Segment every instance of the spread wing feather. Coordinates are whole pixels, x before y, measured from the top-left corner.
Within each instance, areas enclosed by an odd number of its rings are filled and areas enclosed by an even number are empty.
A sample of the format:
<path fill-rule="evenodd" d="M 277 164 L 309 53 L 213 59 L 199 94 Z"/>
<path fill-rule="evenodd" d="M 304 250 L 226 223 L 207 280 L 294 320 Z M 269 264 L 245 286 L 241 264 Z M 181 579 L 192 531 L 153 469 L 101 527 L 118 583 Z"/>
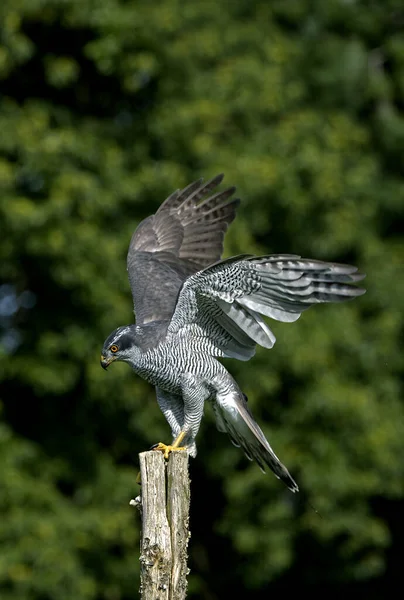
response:
<path fill-rule="evenodd" d="M 127 266 L 134 304 L 137 324 L 144 324 L 156 320 L 169 320 L 173 313 L 180 288 L 188 276 L 219 260 L 223 250 L 224 235 L 228 226 L 234 219 L 239 200 L 231 197 L 235 191 L 234 187 L 209 195 L 222 181 L 224 175 L 219 175 L 205 183 L 200 179 L 192 183 L 182 190 L 177 190 L 166 199 L 155 214 L 142 221 L 132 236 L 127 257 Z"/>
<path fill-rule="evenodd" d="M 314 304 L 345 301 L 363 294 L 365 290 L 353 285 L 365 277 L 353 266 L 335 263 L 324 262 L 287 255 L 272 255 L 260 257 L 243 256 L 231 258 L 211 266 L 189 277 L 182 286 L 173 316 L 168 328 L 168 333 L 174 334 L 186 327 L 191 335 L 209 340 L 211 344 L 211 352 L 218 356 L 234 356 L 234 347 L 239 343 L 232 329 L 236 328 L 247 336 L 251 348 L 258 344 L 271 349 L 275 341 L 275 337 L 260 315 L 268 316 L 278 321 L 291 322 L 299 318 L 300 314 Z M 245 361 L 250 357 L 246 351 L 240 351 Z M 232 345 L 232 352 L 225 352 Z M 222 315 L 228 316 L 227 322 Z"/>

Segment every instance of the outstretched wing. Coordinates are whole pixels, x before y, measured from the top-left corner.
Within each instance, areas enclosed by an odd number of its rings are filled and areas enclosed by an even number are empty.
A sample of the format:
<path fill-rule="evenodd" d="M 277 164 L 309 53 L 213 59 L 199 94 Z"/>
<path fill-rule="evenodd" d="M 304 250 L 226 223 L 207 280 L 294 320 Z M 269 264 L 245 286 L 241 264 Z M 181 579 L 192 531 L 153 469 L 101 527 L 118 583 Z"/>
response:
<path fill-rule="evenodd" d="M 189 277 L 182 287 L 168 331 L 172 334 L 187 330 L 190 340 L 198 337 L 210 343 L 209 351 L 214 355 L 236 357 L 247 361 L 254 353 L 255 343 L 271 349 L 277 339 L 260 315 L 264 315 L 283 322 L 292 322 L 298 319 L 302 312 L 314 304 L 344 301 L 363 294 L 366 290 L 352 285 L 366 277 L 353 266 L 301 258 L 294 255 L 271 255 L 260 257 L 234 257 L 211 266 Z"/>
<path fill-rule="evenodd" d="M 223 175 L 219 175 L 204 184 L 202 179 L 194 182 L 182 190 L 177 190 L 166 199 L 155 214 L 142 221 L 132 236 L 127 257 L 127 267 L 133 298 L 137 324 L 142 324 L 157 320 L 169 320 L 172 316 L 180 288 L 188 276 L 219 260 L 223 250 L 224 235 L 228 226 L 234 219 L 239 200 L 231 197 L 235 190 L 234 186 L 210 196 L 207 195 L 222 182 Z"/>

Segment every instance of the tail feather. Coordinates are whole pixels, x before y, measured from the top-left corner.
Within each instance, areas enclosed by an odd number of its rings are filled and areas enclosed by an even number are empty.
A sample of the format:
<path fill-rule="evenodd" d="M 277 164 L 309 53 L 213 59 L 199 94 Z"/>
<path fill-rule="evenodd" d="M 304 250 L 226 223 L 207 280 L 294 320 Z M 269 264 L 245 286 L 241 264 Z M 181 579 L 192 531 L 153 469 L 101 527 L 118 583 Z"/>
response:
<path fill-rule="evenodd" d="M 216 417 L 216 424 L 219 431 L 227 432 L 233 444 L 242 448 L 244 452 L 249 460 L 255 460 L 264 473 L 267 466 L 272 470 L 276 477 L 283 481 L 290 490 L 295 493 L 299 490 L 298 486 L 286 467 L 281 462 L 272 449 L 264 434 L 252 415 L 248 407 L 244 396 L 240 390 L 223 396 L 217 395 L 216 400 L 213 404 Z"/>

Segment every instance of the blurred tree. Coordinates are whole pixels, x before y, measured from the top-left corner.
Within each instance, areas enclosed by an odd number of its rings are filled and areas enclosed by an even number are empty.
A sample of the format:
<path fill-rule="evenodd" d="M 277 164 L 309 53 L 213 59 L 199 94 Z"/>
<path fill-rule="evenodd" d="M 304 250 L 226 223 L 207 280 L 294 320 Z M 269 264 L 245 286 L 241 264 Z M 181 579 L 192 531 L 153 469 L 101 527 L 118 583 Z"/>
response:
<path fill-rule="evenodd" d="M 136 454 L 170 433 L 154 401 L 153 389 L 120 364 L 105 376 L 98 364 L 99 349 L 110 329 L 131 319 L 131 299 L 125 271 L 125 254 L 133 228 L 171 192 L 196 178 L 225 171 L 227 183 L 236 183 L 244 203 L 227 239 L 227 252 L 290 252 L 323 259 L 353 262 L 368 274 L 368 294 L 352 304 L 309 311 L 296 325 L 274 324 L 278 340 L 273 352 L 259 351 L 249 364 L 230 364 L 279 455 L 298 480 L 303 492 L 295 498 L 271 476 L 265 477 L 217 432 L 209 415 L 199 437 L 199 455 L 192 465 L 193 519 L 191 597 L 211 600 L 243 589 L 250 599 L 267 597 L 271 586 L 351 585 L 370 594 L 401 577 L 404 485 L 402 375 L 403 371 L 402 336 L 404 184 L 403 180 L 404 10 L 401 0 L 330 0 L 216 1 L 142 0 L 3 0 L 0 7 L 0 345 L 1 351 L 0 506 L 0 598 L 122 600 L 136 597 L 138 526 L 127 502 L 135 493 Z"/>

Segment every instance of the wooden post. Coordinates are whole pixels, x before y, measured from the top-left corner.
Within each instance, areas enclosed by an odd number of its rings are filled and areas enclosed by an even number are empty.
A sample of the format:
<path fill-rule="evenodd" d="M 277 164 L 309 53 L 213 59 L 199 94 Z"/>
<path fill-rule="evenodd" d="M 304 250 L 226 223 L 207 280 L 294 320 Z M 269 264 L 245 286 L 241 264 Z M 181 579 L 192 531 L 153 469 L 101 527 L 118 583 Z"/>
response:
<path fill-rule="evenodd" d="M 149 451 L 140 454 L 141 488 L 141 496 L 130 503 L 137 505 L 141 514 L 142 525 L 140 561 L 141 565 L 141 581 L 140 594 L 141 600 L 184 600 L 186 596 L 188 567 L 187 566 L 187 548 L 190 535 L 189 525 L 190 485 L 188 470 L 188 453 L 180 451 L 171 453 L 167 463 L 160 451 Z"/>

